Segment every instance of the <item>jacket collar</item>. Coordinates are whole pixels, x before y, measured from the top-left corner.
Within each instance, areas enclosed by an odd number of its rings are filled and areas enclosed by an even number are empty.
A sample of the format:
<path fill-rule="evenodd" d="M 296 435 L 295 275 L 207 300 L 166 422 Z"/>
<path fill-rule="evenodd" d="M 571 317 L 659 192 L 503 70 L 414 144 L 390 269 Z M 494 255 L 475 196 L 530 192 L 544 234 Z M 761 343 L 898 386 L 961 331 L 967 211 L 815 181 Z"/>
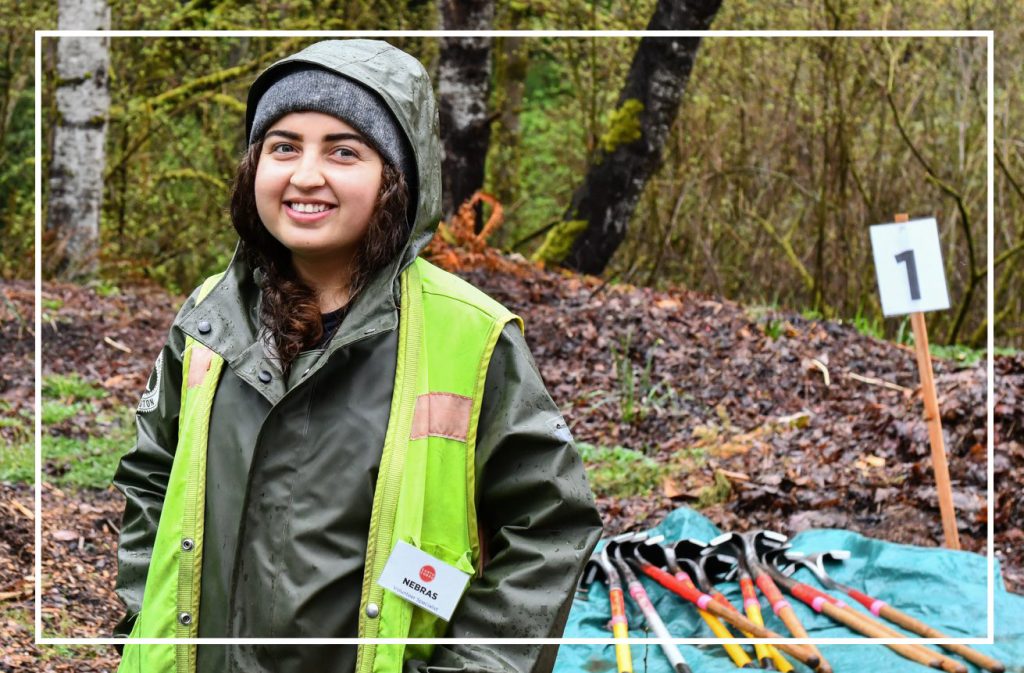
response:
<path fill-rule="evenodd" d="M 259 318 L 261 294 L 255 273 L 237 247 L 225 274 L 202 302 L 195 306 L 178 321 L 177 328 L 219 355 L 237 376 L 257 389 L 273 404 L 280 400 L 287 391 L 287 382 L 279 365 L 273 343 Z M 406 265 L 399 256 L 373 277 L 357 298 L 323 355 L 308 370 L 309 377 L 322 366 L 333 352 L 357 341 L 394 330 L 398 324 L 399 273 Z"/>

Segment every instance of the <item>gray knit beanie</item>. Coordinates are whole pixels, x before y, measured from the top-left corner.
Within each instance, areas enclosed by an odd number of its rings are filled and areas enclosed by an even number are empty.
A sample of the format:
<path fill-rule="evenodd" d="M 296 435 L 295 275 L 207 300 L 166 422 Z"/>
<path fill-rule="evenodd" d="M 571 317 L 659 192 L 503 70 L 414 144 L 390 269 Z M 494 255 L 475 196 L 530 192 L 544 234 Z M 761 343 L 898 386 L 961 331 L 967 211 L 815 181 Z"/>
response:
<path fill-rule="evenodd" d="M 307 68 L 290 72 L 274 83 L 266 90 L 257 103 L 249 139 L 250 145 L 259 140 L 276 120 L 292 112 L 309 111 L 325 113 L 343 120 L 362 134 L 384 159 L 402 172 L 409 184 L 416 178 L 414 159 L 405 136 L 386 104 L 373 92 L 352 80 L 327 70 L 311 66 Z"/>

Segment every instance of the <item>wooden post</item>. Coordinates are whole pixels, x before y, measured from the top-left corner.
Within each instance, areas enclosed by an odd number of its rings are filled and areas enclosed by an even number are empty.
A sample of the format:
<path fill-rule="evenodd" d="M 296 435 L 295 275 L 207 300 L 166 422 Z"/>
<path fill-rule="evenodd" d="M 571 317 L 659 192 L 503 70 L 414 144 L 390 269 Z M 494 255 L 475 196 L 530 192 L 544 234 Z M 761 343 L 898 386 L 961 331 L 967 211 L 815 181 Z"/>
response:
<path fill-rule="evenodd" d="M 917 361 L 920 375 L 922 395 L 931 448 L 931 453 L 946 547 L 959 550 L 960 546 L 947 460 L 931 360 L 925 318 L 921 311 L 910 314 L 914 336 Z M 897 214 L 894 222 L 907 222 L 909 218 L 907 214 Z"/>

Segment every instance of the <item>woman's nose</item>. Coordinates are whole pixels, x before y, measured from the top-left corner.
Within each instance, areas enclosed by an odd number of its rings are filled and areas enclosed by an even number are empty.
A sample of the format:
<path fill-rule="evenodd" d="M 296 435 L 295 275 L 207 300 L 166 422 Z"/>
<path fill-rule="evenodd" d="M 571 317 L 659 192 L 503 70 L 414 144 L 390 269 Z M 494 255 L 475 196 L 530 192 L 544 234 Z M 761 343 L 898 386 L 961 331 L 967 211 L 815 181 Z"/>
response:
<path fill-rule="evenodd" d="M 290 179 L 290 183 L 297 188 L 307 190 L 316 188 L 325 184 L 325 179 L 317 158 L 312 155 L 307 155 L 298 162 Z"/>

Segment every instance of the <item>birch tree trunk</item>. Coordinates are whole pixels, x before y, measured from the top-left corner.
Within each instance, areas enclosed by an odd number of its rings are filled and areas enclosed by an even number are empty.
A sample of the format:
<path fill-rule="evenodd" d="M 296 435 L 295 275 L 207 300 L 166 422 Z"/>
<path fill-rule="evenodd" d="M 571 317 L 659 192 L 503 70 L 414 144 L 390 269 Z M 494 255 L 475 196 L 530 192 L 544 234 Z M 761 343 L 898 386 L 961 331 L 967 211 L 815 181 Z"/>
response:
<path fill-rule="evenodd" d="M 565 266 L 586 273 L 601 274 L 624 237 L 635 207 L 648 181 L 660 165 L 663 146 L 678 110 L 701 40 L 694 37 L 675 38 L 645 37 L 640 42 L 607 130 L 583 183 L 576 191 L 560 226 L 548 238 L 551 249 L 566 249 L 566 242 L 552 242 L 556 238 L 571 236 L 578 232 L 564 261 Z M 721 0 L 659 0 L 648 26 L 648 30 L 703 30 L 709 27 L 721 4 Z"/>
<path fill-rule="evenodd" d="M 490 135 L 490 120 L 488 116 L 488 102 L 490 85 L 492 37 L 446 37 L 441 40 L 438 81 L 440 130 L 443 149 L 443 216 L 448 219 L 466 199 L 483 186 L 485 165 Z M 494 15 L 494 0 L 439 0 L 442 30 L 490 30 Z M 478 215 L 477 231 L 483 226 Z"/>
<path fill-rule="evenodd" d="M 81 279 L 95 274 L 98 265 L 99 221 L 103 194 L 104 150 L 108 110 L 110 103 L 108 84 L 109 38 L 63 37 L 58 40 L 56 103 L 58 120 L 53 135 L 53 154 L 50 171 L 46 229 L 49 246 L 44 265 L 52 274 L 64 279 Z M 58 0 L 58 28 L 86 30 L 109 29 L 110 13 L 106 0 Z"/>

